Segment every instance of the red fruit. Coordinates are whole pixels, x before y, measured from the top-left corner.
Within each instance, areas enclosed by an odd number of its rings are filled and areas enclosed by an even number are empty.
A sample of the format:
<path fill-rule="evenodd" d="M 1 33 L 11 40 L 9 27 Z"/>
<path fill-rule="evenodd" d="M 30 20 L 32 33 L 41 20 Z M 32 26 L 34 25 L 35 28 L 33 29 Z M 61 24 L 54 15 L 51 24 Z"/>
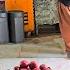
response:
<path fill-rule="evenodd" d="M 17 65 L 15 68 L 14 66 L 14 70 L 19 70 L 19 67 Z"/>
<path fill-rule="evenodd" d="M 35 68 L 32 70 L 41 70 L 39 68 Z"/>
<path fill-rule="evenodd" d="M 44 68 L 49 68 L 44 64 L 42 64 L 42 66 L 41 64 L 39 68 L 42 70 L 46 69 Z"/>
<path fill-rule="evenodd" d="M 42 64 L 41 66 L 40 64 L 40 69 L 43 70 L 50 70 L 52 69 L 44 64 Z"/>
<path fill-rule="evenodd" d="M 28 68 L 19 68 L 19 70 L 31 70 Z"/>
<path fill-rule="evenodd" d="M 29 61 L 25 60 L 22 60 L 20 63 L 20 68 L 27 68 L 29 64 Z"/>
<path fill-rule="evenodd" d="M 49 66 L 47 69 L 48 70 L 52 70 Z"/>
<path fill-rule="evenodd" d="M 24 68 L 20 68 L 20 70 L 28 70 Z"/>
<path fill-rule="evenodd" d="M 32 61 L 31 63 L 30 61 L 29 68 L 31 69 L 38 68 L 38 63 L 36 61 Z"/>

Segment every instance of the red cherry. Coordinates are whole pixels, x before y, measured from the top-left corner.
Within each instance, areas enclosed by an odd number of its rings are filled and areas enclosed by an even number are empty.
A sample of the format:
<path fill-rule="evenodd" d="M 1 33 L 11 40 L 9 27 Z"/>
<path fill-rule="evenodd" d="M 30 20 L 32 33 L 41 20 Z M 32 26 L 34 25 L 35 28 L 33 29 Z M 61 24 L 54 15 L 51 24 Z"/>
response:
<path fill-rule="evenodd" d="M 31 69 L 38 68 L 38 63 L 35 61 L 31 61 L 29 65 L 30 70 Z"/>
<path fill-rule="evenodd" d="M 35 68 L 32 70 L 41 70 L 39 68 Z"/>
<path fill-rule="evenodd" d="M 20 70 L 28 70 L 24 68 L 20 68 Z"/>
<path fill-rule="evenodd" d="M 29 64 L 29 61 L 27 60 L 22 60 L 20 63 L 20 68 L 27 68 Z"/>
<path fill-rule="evenodd" d="M 20 67 L 16 66 L 15 65 L 14 70 L 19 70 L 19 68 Z"/>
<path fill-rule="evenodd" d="M 52 70 L 49 66 L 47 69 L 48 70 Z"/>
<path fill-rule="evenodd" d="M 42 64 L 41 66 L 40 64 L 40 69 L 43 70 L 50 70 L 52 69 L 44 64 Z"/>

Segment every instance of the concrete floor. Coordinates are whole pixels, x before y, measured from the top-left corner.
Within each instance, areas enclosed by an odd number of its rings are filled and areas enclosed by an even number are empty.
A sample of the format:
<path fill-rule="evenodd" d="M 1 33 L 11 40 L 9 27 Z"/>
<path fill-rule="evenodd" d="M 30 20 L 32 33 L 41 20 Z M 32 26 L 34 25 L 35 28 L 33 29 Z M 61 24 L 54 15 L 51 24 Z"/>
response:
<path fill-rule="evenodd" d="M 31 57 L 65 57 L 66 55 L 65 54 L 65 50 L 64 52 L 65 48 L 64 41 L 63 40 L 60 35 L 61 34 L 53 34 L 51 35 L 41 35 L 37 37 L 30 38 L 26 38 L 25 41 L 25 42 L 17 44 L 7 43 L 9 44 L 1 44 L 0 47 L 0 58 L 17 58 L 20 57 L 18 58 Z"/>
<path fill-rule="evenodd" d="M 51 67 L 52 69 L 53 70 L 70 70 L 70 60 L 63 58 L 14 58 L 10 59 L 0 59 L 0 70 L 13 70 L 14 66 L 19 65 L 20 61 L 24 59 L 30 60 L 30 61 L 34 60 L 38 62 L 40 63 L 38 64 L 43 64 L 43 63 Z"/>
<path fill-rule="evenodd" d="M 13 68 L 15 65 L 19 65 L 19 62 L 23 59 L 27 59 L 31 61 L 31 60 L 35 60 L 39 62 L 41 65 L 41 63 L 45 63 L 46 64 L 52 68 L 52 70 L 70 70 L 70 60 L 66 59 L 66 54 L 64 50 L 65 50 L 65 47 L 64 42 L 60 35 L 61 34 L 56 34 L 52 35 L 45 35 L 37 37 L 30 38 L 26 38 L 25 42 L 17 44 L 11 44 L 13 43 L 5 44 L 1 44 L 0 47 L 0 70 L 13 70 Z"/>

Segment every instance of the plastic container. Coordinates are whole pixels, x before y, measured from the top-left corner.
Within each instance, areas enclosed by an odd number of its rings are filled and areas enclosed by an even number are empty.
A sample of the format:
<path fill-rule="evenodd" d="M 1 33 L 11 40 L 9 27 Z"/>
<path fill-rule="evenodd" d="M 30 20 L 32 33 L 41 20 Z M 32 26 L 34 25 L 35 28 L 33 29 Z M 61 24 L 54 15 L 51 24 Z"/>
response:
<path fill-rule="evenodd" d="M 9 41 L 8 28 L 8 22 L 7 17 L 7 13 L 3 11 L 0 11 L 0 43 L 8 43 Z"/>
<path fill-rule="evenodd" d="M 24 40 L 24 34 L 23 21 L 23 12 L 21 11 L 17 11 L 13 10 L 15 11 L 9 11 L 8 15 L 9 25 L 9 32 L 10 42 L 17 43 L 23 42 Z"/>

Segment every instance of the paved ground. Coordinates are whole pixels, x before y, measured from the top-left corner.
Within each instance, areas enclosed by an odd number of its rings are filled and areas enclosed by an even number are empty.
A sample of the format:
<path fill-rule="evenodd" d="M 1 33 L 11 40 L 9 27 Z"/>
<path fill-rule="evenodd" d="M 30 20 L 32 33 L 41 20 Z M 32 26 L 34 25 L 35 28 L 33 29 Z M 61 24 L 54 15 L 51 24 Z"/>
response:
<path fill-rule="evenodd" d="M 13 43 L 5 44 L 1 44 L 0 47 L 0 70 L 13 70 L 13 68 L 14 66 L 19 64 L 19 61 L 23 59 L 27 59 L 31 61 L 31 60 L 35 60 L 39 62 L 40 63 L 44 63 L 51 67 L 52 69 L 53 70 L 70 70 L 70 60 L 66 59 L 66 54 L 64 50 L 65 50 L 65 47 L 64 42 L 60 35 L 59 34 L 57 35 L 46 35 L 33 38 L 27 38 L 24 43 L 18 44 L 11 44 Z M 32 58 L 33 57 L 35 58 Z"/>
<path fill-rule="evenodd" d="M 63 58 L 14 58 L 12 59 L 0 59 L 0 70 L 13 70 L 13 67 L 20 64 L 19 63 L 19 62 L 24 59 L 27 59 L 31 61 L 32 60 L 38 61 L 40 65 L 41 64 L 43 63 L 51 67 L 52 69 L 53 70 L 70 70 L 70 60 Z"/>
<path fill-rule="evenodd" d="M 17 44 L 11 44 L 13 43 L 5 44 L 1 44 L 0 47 L 0 58 L 13 58 L 20 57 L 18 58 L 31 57 L 48 57 L 46 56 L 50 57 L 48 54 L 55 54 L 51 56 L 52 57 L 58 57 L 56 56 L 60 57 L 63 56 L 61 57 L 65 56 L 65 52 L 64 49 L 65 51 L 65 46 L 63 40 L 59 34 L 53 34 L 51 35 L 41 35 L 37 37 L 30 38 L 26 38 L 25 41 L 25 42 Z"/>

